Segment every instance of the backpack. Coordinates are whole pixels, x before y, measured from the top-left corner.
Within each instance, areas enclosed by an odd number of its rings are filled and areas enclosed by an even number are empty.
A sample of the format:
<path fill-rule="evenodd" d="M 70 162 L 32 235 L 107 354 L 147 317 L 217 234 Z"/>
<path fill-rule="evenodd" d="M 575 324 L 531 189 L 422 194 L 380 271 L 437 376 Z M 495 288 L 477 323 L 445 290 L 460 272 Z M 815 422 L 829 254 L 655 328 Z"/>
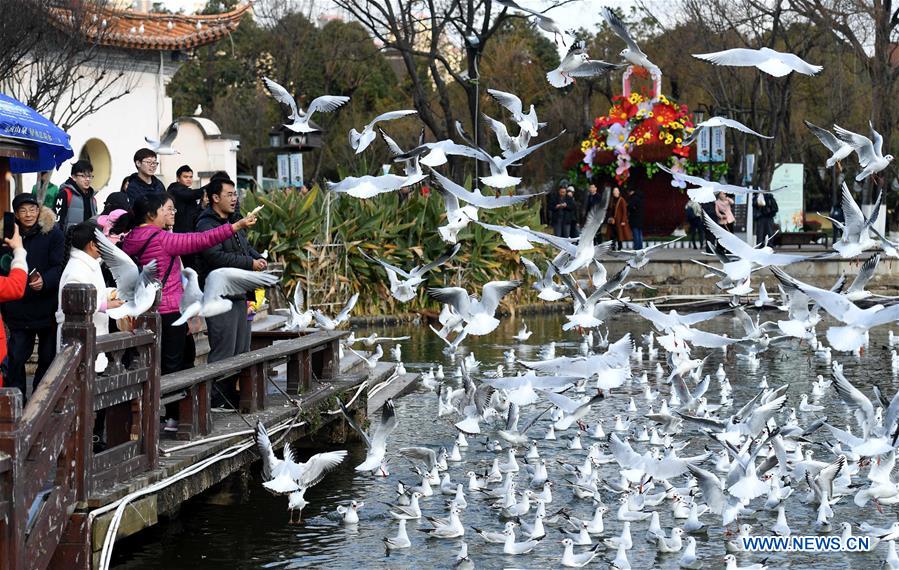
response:
<path fill-rule="evenodd" d="M 150 237 L 135 254 L 130 256 L 137 267 L 139 272 L 143 270 L 143 266 L 140 261 L 140 259 L 150 244 L 161 232 L 159 232 Z M 170 275 L 174 265 L 174 257 L 168 267 L 160 284 L 160 288 L 164 288 L 166 282 Z M 159 267 L 157 268 L 157 276 L 158 274 Z"/>

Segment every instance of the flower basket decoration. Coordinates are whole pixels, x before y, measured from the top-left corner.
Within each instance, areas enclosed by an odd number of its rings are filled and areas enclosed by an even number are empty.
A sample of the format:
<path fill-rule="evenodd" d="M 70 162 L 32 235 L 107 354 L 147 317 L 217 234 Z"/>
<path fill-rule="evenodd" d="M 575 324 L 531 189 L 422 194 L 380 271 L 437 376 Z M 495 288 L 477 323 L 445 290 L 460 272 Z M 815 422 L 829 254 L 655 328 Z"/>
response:
<path fill-rule="evenodd" d="M 695 152 L 694 147 L 683 145 L 684 140 L 692 132 L 694 125 L 692 117 L 686 105 L 677 104 L 660 92 L 661 77 L 653 77 L 653 86 L 649 95 L 631 91 L 630 78 L 635 68 L 627 68 L 623 80 L 623 94 L 613 97 L 613 104 L 608 113 L 595 119 L 588 137 L 581 142 L 580 150 L 583 154 L 583 158 L 576 168 L 589 179 L 596 174 L 605 173 L 614 178 L 620 187 L 625 187 L 634 165 L 642 166 L 650 177 L 657 171 L 656 162 L 667 164 L 675 171 L 686 172 L 694 168 Z"/>

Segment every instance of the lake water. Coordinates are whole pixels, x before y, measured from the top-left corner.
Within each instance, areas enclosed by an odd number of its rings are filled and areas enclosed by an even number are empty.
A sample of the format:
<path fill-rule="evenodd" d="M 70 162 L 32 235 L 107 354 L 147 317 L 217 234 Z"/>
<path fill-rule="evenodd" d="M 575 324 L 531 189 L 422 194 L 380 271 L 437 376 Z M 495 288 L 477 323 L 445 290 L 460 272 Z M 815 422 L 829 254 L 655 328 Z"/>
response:
<path fill-rule="evenodd" d="M 348 459 L 322 482 L 308 491 L 304 525 L 289 525 L 285 498 L 271 495 L 260 486 L 258 466 L 245 485 L 230 485 L 231 495 L 209 494 L 184 506 L 179 516 L 116 546 L 114 567 L 124 569 L 188 568 L 197 570 L 231 568 L 451 568 L 461 541 L 432 539 L 415 529 L 431 527 L 425 520 L 407 525 L 413 548 L 386 555 L 381 538 L 396 535 L 397 524 L 386 514 L 398 480 L 418 484 L 407 462 L 394 458 L 391 476 L 385 479 L 356 474 L 352 468 L 365 458 L 363 446 L 351 447 Z M 811 392 L 811 383 L 818 373 L 830 378 L 830 364 L 805 346 L 774 348 L 763 354 L 760 366 L 752 369 L 730 351 L 724 364 L 733 387 L 734 410 L 755 394 L 764 375 L 772 387 L 789 383 L 788 407 L 795 407 L 801 425 L 822 414 L 840 428 L 849 422 L 857 434 L 856 424 L 832 388 L 817 403 L 827 406 L 823 412 L 805 413 L 798 411 L 801 395 Z M 503 528 L 497 512 L 467 492 L 468 506 L 462 518 L 470 557 L 478 568 L 559 568 L 562 550 L 560 530 L 547 527 L 547 537 L 528 555 L 506 556 L 500 544 L 487 544 L 469 528 L 475 526 L 497 531 Z M 538 359 L 543 346 L 554 339 L 557 355 L 577 355 L 579 336 L 561 332 L 561 315 L 524 318 L 534 333 L 525 345 L 511 340 L 523 319 L 506 319 L 494 334 L 467 341 L 456 362 L 471 349 L 482 363 L 480 373 L 492 373 L 497 364 L 503 364 L 503 352 L 512 346 L 521 359 Z M 448 418 L 437 418 L 437 394 L 421 388 L 396 402 L 399 425 L 389 441 L 388 452 L 407 445 L 451 448 L 456 432 Z M 872 331 L 869 349 L 859 358 L 849 355 L 834 356 L 845 365 L 845 375 L 869 397 L 874 383 L 890 398 L 899 385 L 892 374 L 886 342 L 887 328 Z M 528 433 L 537 440 L 556 484 L 549 514 L 565 506 L 576 516 L 589 518 L 594 508 L 587 501 L 575 499 L 563 480 L 565 475 L 555 458 L 580 464 L 588 452 L 567 450 L 568 431 L 556 441 L 541 440 L 550 420 L 546 417 Z M 442 342 L 425 327 L 404 326 L 357 331 L 357 337 L 371 333 L 412 335 L 412 340 L 403 343 L 403 356 L 408 371 L 427 369 L 430 364 L 444 363 L 449 381 L 455 367 L 441 351 Z M 870 554 L 770 554 L 767 564 L 773 568 L 841 568 L 880 565 L 887 552 L 883 544 Z M 613 414 L 619 413 L 640 420 L 651 404 L 643 398 L 643 387 L 634 380 L 594 407 L 585 420 L 591 427 L 600 419 L 610 434 Z M 841 522 L 849 521 L 855 529 L 861 520 L 883 527 L 897 520 L 896 507 L 856 507 L 849 496 L 835 505 L 831 532 L 838 535 Z M 631 523 L 634 548 L 627 553 L 633 568 L 677 568 L 680 554 L 660 554 L 645 538 L 648 521 Z M 705 514 L 708 534 L 697 534 L 698 553 L 706 568 L 723 568 L 724 538 L 720 517 Z M 814 506 L 801 502 L 807 488 L 797 483 L 794 496 L 787 500 L 787 517 L 794 534 L 816 535 Z M 497 456 L 472 436 L 463 454 L 464 462 L 448 464 L 453 483 L 466 482 L 463 474 L 474 466 L 479 473 Z M 358 526 L 347 528 L 325 516 L 352 499 L 365 501 Z M 649 326 L 631 314 L 611 323 L 611 341 L 630 331 L 638 342 Z M 678 455 L 696 455 L 707 445 L 716 451 L 721 448 L 694 426 L 685 424 L 681 432 L 691 444 Z M 764 496 L 751 503 L 759 511 L 745 520 L 754 526 L 754 534 L 768 534 L 777 514 L 762 509 Z M 606 537 L 619 534 L 622 524 L 616 520 L 617 496 L 604 491 Z M 422 500 L 422 510 L 427 516 L 447 517 L 446 495 L 436 495 Z M 648 370 L 651 387 L 667 398 L 669 387 L 655 377 L 656 361 L 650 361 L 634 365 L 635 376 Z M 736 321 L 725 316 L 699 327 L 739 337 Z M 693 358 L 711 353 L 705 372 L 714 374 L 724 354 L 717 350 L 694 349 Z M 675 522 L 667 502 L 658 508 L 663 528 L 669 533 Z M 591 565 L 606 568 L 616 553 L 608 550 Z M 738 554 L 741 565 L 761 561 L 766 555 Z M 814 446 L 816 459 L 829 462 L 834 459 L 821 446 Z M 718 402 L 718 383 L 713 377 L 708 400 Z M 628 399 L 633 396 L 639 412 L 627 414 Z M 817 441 L 829 438 L 829 432 L 822 429 L 811 438 Z M 611 477 L 618 469 L 614 463 L 600 468 Z M 523 473 L 518 476 L 519 489 L 526 485 Z M 533 409 L 524 409 L 521 418 L 529 418 Z M 533 509 L 523 520 L 533 523 Z M 635 450 L 643 452 L 643 444 L 634 443 Z M 779 424 L 786 420 L 786 413 L 778 415 Z M 593 440 L 584 436 L 584 448 Z M 673 482 L 684 486 L 683 476 Z"/>

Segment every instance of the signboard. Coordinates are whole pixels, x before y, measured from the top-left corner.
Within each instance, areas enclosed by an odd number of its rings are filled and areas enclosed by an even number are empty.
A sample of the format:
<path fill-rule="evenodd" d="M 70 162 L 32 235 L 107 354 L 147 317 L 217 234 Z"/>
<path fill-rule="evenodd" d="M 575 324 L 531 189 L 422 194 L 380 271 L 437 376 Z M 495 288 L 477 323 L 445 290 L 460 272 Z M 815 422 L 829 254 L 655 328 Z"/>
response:
<path fill-rule="evenodd" d="M 279 188 L 287 187 L 290 183 L 290 174 L 289 155 L 285 154 L 279 154 L 277 157 L 277 184 Z"/>
<path fill-rule="evenodd" d="M 303 161 L 301 153 L 292 153 L 290 156 L 290 185 L 296 186 L 298 187 L 303 184 Z"/>
<path fill-rule="evenodd" d="M 725 127 L 720 126 L 710 128 L 711 148 L 711 162 L 725 162 Z"/>
<path fill-rule="evenodd" d="M 789 232 L 802 231 L 804 202 L 803 197 L 803 180 L 804 172 L 802 163 L 784 163 L 776 166 L 771 181 L 771 190 L 785 187 L 774 194 L 778 207 L 778 211 L 775 220 L 782 232 Z"/>
<path fill-rule="evenodd" d="M 755 154 L 750 153 L 745 155 L 744 160 L 744 169 L 743 184 L 744 186 L 750 184 L 752 177 L 754 173 L 755 163 Z"/>
<path fill-rule="evenodd" d="M 740 232 L 746 232 L 747 212 L 747 195 L 736 195 L 734 197 L 735 203 L 733 207 L 733 212 L 735 219 L 735 231 Z"/>
<path fill-rule="evenodd" d="M 697 146 L 697 162 L 702 163 L 710 162 L 711 158 L 711 139 L 710 130 L 707 128 L 702 128 L 696 142 Z"/>

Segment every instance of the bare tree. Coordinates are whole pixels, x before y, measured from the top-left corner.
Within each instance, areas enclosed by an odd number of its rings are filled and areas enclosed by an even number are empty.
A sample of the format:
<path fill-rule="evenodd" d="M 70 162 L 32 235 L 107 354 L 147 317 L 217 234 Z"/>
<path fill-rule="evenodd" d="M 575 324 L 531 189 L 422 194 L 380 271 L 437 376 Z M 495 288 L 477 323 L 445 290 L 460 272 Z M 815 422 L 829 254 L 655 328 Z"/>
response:
<path fill-rule="evenodd" d="M 10 64 L 7 73 L 0 75 L 0 87 L 7 93 L 33 108 L 67 130 L 96 111 L 129 93 L 133 82 L 133 75 L 127 68 L 127 63 L 113 51 L 100 47 L 108 31 L 106 20 L 96 15 L 105 2 L 67 2 L 62 5 L 53 1 L 42 2 L 37 0 L 31 3 L 32 16 L 40 25 L 39 40 L 27 43 L 27 49 L 19 53 L 16 61 Z"/>

